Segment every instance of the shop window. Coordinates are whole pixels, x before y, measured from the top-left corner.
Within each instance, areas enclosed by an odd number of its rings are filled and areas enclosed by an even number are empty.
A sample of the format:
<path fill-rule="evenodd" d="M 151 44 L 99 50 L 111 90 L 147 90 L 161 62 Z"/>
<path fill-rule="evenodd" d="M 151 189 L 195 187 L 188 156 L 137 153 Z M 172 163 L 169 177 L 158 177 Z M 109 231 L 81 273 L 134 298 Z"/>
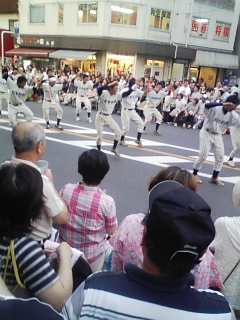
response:
<path fill-rule="evenodd" d="M 30 23 L 45 23 L 45 6 L 30 6 Z"/>
<path fill-rule="evenodd" d="M 63 13 L 64 8 L 63 4 L 59 4 L 58 7 L 58 23 L 63 23 L 63 17 L 64 11 Z"/>
<path fill-rule="evenodd" d="M 209 19 L 204 18 L 192 17 L 192 19 L 190 35 L 200 37 L 206 38 L 207 36 L 208 29 L 209 25 Z"/>
<path fill-rule="evenodd" d="M 79 4 L 78 9 L 78 22 L 81 23 L 93 23 L 97 22 L 97 13 L 98 7 L 97 3 L 94 3 L 90 4 Z"/>
<path fill-rule="evenodd" d="M 207 5 L 215 6 L 221 8 L 225 9 L 234 10 L 235 6 L 235 4 L 236 0 L 195 0 L 195 2 L 197 2 Z"/>
<path fill-rule="evenodd" d="M 231 27 L 231 24 L 226 23 L 217 21 L 215 26 L 214 39 L 217 40 L 228 41 L 229 39 Z"/>
<path fill-rule="evenodd" d="M 122 4 L 115 4 L 111 6 L 111 23 L 117 24 L 132 25 L 136 25 L 137 15 L 137 6 Z"/>
<path fill-rule="evenodd" d="M 150 21 L 150 25 L 149 23 L 150 28 L 152 28 L 164 30 L 169 30 L 170 23 L 171 13 L 170 11 L 167 11 L 156 8 L 151 8 Z"/>

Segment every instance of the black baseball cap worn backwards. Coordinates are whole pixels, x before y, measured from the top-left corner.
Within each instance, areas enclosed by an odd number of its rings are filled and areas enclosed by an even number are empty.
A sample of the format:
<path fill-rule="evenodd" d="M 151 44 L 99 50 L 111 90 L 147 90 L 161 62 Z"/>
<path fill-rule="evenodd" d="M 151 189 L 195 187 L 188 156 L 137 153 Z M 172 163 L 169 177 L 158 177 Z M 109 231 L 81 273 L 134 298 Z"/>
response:
<path fill-rule="evenodd" d="M 141 223 L 147 227 L 147 234 L 153 239 L 157 249 L 166 259 L 178 262 L 188 262 L 199 263 L 201 257 L 214 238 L 215 234 L 215 229 L 214 224 L 210 216 L 212 210 L 207 203 L 197 193 L 175 181 L 165 181 L 156 185 L 149 193 L 149 212 Z"/>

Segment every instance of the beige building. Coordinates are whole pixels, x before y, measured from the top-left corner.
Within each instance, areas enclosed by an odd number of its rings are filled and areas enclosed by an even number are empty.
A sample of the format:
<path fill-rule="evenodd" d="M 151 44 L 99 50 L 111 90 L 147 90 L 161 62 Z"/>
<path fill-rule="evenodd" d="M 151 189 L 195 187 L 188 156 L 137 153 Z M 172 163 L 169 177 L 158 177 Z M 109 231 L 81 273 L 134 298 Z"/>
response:
<path fill-rule="evenodd" d="M 167 1 L 159 0 L 123 0 L 119 1 L 111 0 L 86 1 L 76 0 L 19 0 L 20 36 L 16 41 L 20 47 L 16 54 L 28 58 L 26 48 L 31 49 L 31 57 L 47 59 L 49 63 L 55 63 L 57 67 L 76 66 L 83 71 L 116 75 L 122 73 L 133 73 L 136 77 L 144 75 L 153 76 L 159 79 L 181 79 L 186 76 L 201 78 L 209 85 L 213 85 L 218 78 L 222 78 L 227 70 L 234 70 L 238 68 L 238 58 L 233 53 L 233 49 L 238 21 L 240 0 L 171 0 Z"/>

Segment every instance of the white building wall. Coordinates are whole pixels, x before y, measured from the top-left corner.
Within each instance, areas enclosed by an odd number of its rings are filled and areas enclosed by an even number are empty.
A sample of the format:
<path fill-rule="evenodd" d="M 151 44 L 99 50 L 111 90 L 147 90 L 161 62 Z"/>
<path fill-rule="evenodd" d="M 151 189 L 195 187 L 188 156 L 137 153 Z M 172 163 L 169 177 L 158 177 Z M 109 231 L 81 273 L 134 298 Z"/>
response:
<path fill-rule="evenodd" d="M 9 30 L 9 20 L 18 20 L 18 15 L 14 14 L 1 14 L 0 17 L 0 27 L 1 29 L 5 29 Z"/>
<path fill-rule="evenodd" d="M 232 51 L 233 49 L 239 14 L 239 10 L 240 0 L 236 0 L 236 8 L 235 12 L 226 10 L 197 3 L 192 0 L 146 0 L 142 1 L 136 0 L 121 0 L 117 1 L 101 0 L 64 0 L 19 0 L 20 33 L 25 34 L 40 35 L 89 36 L 123 38 L 142 40 L 150 40 L 160 42 L 168 43 L 172 41 L 179 44 L 214 49 Z M 122 3 L 138 5 L 137 21 L 135 26 L 111 24 L 111 7 L 112 3 Z M 171 11 L 171 19 L 169 31 L 163 31 L 159 29 L 150 29 L 149 26 L 151 6 L 153 7 Z M 78 3 L 92 3 L 98 1 L 98 18 L 97 23 L 78 23 Z M 192 16 L 196 16 L 210 19 L 207 39 L 189 36 Z M 216 20 L 222 21 L 232 24 L 230 38 L 228 42 L 213 40 Z M 29 23 L 30 20 L 29 5 L 45 5 L 45 23 Z M 58 3 L 64 4 L 64 20 L 63 24 L 58 23 Z"/>

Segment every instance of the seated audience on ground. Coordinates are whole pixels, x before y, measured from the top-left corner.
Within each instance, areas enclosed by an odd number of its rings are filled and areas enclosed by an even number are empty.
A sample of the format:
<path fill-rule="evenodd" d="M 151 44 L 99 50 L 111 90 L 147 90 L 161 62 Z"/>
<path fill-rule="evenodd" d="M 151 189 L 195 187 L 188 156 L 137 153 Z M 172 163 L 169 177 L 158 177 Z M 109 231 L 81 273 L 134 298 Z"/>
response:
<path fill-rule="evenodd" d="M 184 112 L 185 102 L 183 98 L 183 94 L 181 93 L 180 92 L 177 96 L 176 103 L 176 108 L 171 111 L 170 116 L 174 117 L 174 126 L 177 127 L 177 125 Z"/>
<path fill-rule="evenodd" d="M 102 152 L 94 149 L 83 152 L 79 157 L 78 162 L 78 172 L 82 177 L 82 181 L 74 184 L 65 184 L 59 193 L 66 204 L 69 212 L 69 217 L 67 222 L 59 227 L 60 241 L 65 241 L 73 247 L 84 252 L 86 258 L 90 264 L 93 272 L 101 270 L 104 262 L 105 254 L 106 250 L 109 245 L 107 239 L 107 234 L 112 235 L 117 228 L 118 224 L 117 220 L 115 203 L 114 199 L 101 190 L 98 185 L 99 185 L 109 170 L 110 166 L 106 155 Z"/>
<path fill-rule="evenodd" d="M 190 103 L 188 103 L 184 109 L 184 110 L 183 125 L 182 127 L 185 128 L 187 127 L 189 129 L 193 127 L 194 123 L 195 114 L 197 113 L 198 109 L 198 99 L 194 98 Z"/>
<path fill-rule="evenodd" d="M 234 319 L 229 304 L 224 297 L 218 292 L 210 290 L 197 290 L 192 288 L 193 276 L 190 272 L 199 262 L 215 235 L 214 224 L 210 216 L 211 208 L 202 198 L 193 191 L 175 181 L 164 181 L 155 186 L 149 193 L 149 212 L 142 221 L 144 228 L 141 244 L 143 253 L 143 265 L 142 269 L 132 264 L 125 264 L 125 272 L 99 272 L 88 278 L 74 293 L 66 304 L 67 310 L 73 310 L 75 319 L 87 319 L 91 318 L 100 319 L 156 319 L 160 320 L 199 319 Z M 61 311 L 64 315 L 65 308 Z"/>
<path fill-rule="evenodd" d="M 125 263 L 130 262 L 142 268 L 143 256 L 141 245 L 141 240 L 143 232 L 143 226 L 141 223 L 146 214 L 141 213 L 136 214 L 131 214 L 124 219 L 109 241 L 113 248 L 111 267 L 111 271 L 123 271 Z M 201 259 L 201 263 L 191 272 L 195 275 L 194 287 L 205 289 L 211 287 L 216 287 L 221 288 L 223 287 L 220 275 L 212 253 L 208 249 Z M 156 176 L 151 178 L 148 189 L 150 192 L 159 183 L 168 180 L 174 180 L 189 188 L 195 192 L 197 191 L 197 184 L 192 174 L 188 171 L 175 166 L 172 166 L 161 169 L 160 171 Z"/>
<path fill-rule="evenodd" d="M 67 243 L 62 243 L 57 249 L 59 260 L 59 271 L 56 273 L 45 256 L 40 245 L 29 236 L 33 228 L 32 223 L 38 221 L 41 216 L 43 211 L 47 209 L 45 205 L 45 198 L 43 192 L 43 181 L 39 171 L 31 166 L 24 164 L 20 164 L 16 166 L 9 164 L 1 165 L 0 172 L 0 257 L 1 262 L 0 269 L 0 276 L 2 276 L 7 286 L 11 290 L 13 294 L 22 297 L 36 296 L 40 300 L 49 304 L 55 309 L 60 311 L 71 294 L 73 286 L 71 264 L 72 251 Z"/>
<path fill-rule="evenodd" d="M 240 316 L 240 248 L 240 216 L 230 217 L 225 216 L 217 219 L 215 223 L 216 233 L 215 238 L 210 246 L 214 251 L 214 255 L 218 265 L 222 278 L 224 285 L 222 291 L 226 298 L 234 309 L 238 312 L 238 316 Z M 233 203 L 238 212 L 240 212 L 240 181 L 234 186 L 232 194 Z"/>

